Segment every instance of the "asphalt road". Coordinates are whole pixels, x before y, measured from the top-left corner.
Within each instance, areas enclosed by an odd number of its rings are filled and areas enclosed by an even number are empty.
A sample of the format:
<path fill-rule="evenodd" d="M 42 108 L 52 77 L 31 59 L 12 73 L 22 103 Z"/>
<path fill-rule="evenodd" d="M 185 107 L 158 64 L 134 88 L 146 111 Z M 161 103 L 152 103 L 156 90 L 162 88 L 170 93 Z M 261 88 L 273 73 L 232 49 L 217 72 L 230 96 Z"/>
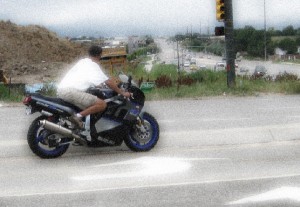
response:
<path fill-rule="evenodd" d="M 25 116 L 23 107 L 0 107 L 0 206 L 112 206 L 269 206 L 300 206 L 300 96 L 271 95 L 273 96 L 243 97 L 238 98 L 228 97 L 205 98 L 198 100 L 160 101 L 147 102 L 146 109 L 156 117 L 161 127 L 161 134 L 159 143 L 152 151 L 144 153 L 133 153 L 126 146 L 94 149 L 72 146 L 67 153 L 58 159 L 50 160 L 43 160 L 32 154 L 26 142 L 27 129 L 34 116 Z"/>

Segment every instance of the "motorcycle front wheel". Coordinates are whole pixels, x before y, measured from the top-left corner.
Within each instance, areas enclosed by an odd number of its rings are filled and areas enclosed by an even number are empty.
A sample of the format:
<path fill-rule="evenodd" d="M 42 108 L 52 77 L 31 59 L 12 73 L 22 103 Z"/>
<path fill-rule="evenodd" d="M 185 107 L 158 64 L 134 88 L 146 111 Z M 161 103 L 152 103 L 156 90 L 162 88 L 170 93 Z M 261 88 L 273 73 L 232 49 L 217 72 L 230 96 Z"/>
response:
<path fill-rule="evenodd" d="M 141 129 L 141 127 L 137 125 L 133 126 L 133 127 L 126 139 L 124 139 L 125 144 L 132 150 L 137 152 L 148 151 L 152 149 L 157 143 L 159 139 L 159 126 L 157 120 L 150 114 L 146 112 L 142 114 L 143 124 L 143 129 Z"/>
<path fill-rule="evenodd" d="M 50 139 L 55 140 L 59 135 L 56 134 L 47 130 L 40 126 L 39 121 L 46 119 L 48 119 L 48 117 L 42 116 L 40 116 L 33 121 L 29 128 L 27 136 L 27 141 L 32 152 L 41 158 L 49 159 L 56 158 L 60 156 L 66 152 L 69 147 L 69 144 L 58 146 L 52 147 L 48 146 L 50 145 L 49 143 Z"/>

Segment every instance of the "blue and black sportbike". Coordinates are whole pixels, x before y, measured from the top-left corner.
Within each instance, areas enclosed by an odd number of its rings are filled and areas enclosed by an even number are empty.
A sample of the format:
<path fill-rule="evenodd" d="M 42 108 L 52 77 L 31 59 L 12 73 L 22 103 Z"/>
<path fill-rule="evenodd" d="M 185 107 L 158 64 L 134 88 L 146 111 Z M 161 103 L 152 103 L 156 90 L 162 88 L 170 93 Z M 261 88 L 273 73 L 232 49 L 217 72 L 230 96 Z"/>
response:
<path fill-rule="evenodd" d="M 157 120 L 149 113 L 142 110 L 144 106 L 145 99 L 145 95 L 136 85 L 132 83 L 132 78 L 124 75 L 120 75 L 121 82 L 118 86 L 126 91 L 130 92 L 132 95 L 129 99 L 119 95 L 109 88 L 89 88 L 88 92 L 97 96 L 107 102 L 107 107 L 104 112 L 90 115 L 83 119 L 84 125 L 84 129 L 78 129 L 75 124 L 69 120 L 72 115 L 81 111 L 79 108 L 59 98 L 47 97 L 37 93 L 28 93 L 22 102 L 26 105 L 26 114 L 32 114 L 38 111 L 41 115 L 32 122 L 28 130 L 27 139 L 29 146 L 33 153 L 42 158 L 56 158 L 64 154 L 71 144 L 77 146 L 97 147 L 120 146 L 124 142 L 132 151 L 149 151 L 156 145 L 159 139 L 159 126 Z"/>

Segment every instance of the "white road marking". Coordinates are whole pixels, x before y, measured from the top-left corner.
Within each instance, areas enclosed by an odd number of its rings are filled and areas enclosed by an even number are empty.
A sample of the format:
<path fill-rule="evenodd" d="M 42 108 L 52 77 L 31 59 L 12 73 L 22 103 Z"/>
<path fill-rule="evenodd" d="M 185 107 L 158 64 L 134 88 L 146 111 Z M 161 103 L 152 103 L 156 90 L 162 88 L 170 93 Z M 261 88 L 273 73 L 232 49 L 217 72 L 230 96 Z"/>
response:
<path fill-rule="evenodd" d="M 300 188 L 298 187 L 282 187 L 264 193 L 252 196 L 235 201 L 229 203 L 226 205 L 231 205 L 244 204 L 248 203 L 261 202 L 275 200 L 284 200 L 289 199 L 291 200 L 300 202 Z"/>
<path fill-rule="evenodd" d="M 179 159 L 174 158 L 156 157 L 143 157 L 141 158 L 127 161 L 123 162 L 118 162 L 117 165 L 132 165 L 137 164 L 142 165 L 141 170 L 139 171 L 118 173 L 106 174 L 96 174 L 81 176 L 75 176 L 71 177 L 72 180 L 79 181 L 87 181 L 107 179 L 114 178 L 126 178 L 150 176 L 155 176 L 164 174 L 168 174 L 177 173 L 188 170 L 191 166 L 191 164 L 187 162 L 182 161 Z M 103 167 L 102 165 L 98 165 L 98 167 Z M 117 163 L 113 163 L 114 166 Z"/>
<path fill-rule="evenodd" d="M 81 176 L 72 176 L 70 180 L 81 181 L 86 181 L 99 180 L 117 178 L 126 178 L 150 176 L 154 176 L 166 174 L 172 174 L 182 172 L 187 170 L 192 166 L 188 161 L 195 161 L 218 160 L 230 160 L 227 158 L 178 158 L 156 157 L 143 157 L 141 158 L 135 159 L 122 162 L 111 163 L 93 166 L 93 168 L 106 167 L 120 165 L 136 165 L 134 164 L 142 165 L 141 170 L 139 171 L 107 174 L 93 174 Z"/>
<path fill-rule="evenodd" d="M 173 158 L 163 157 L 150 157 L 147 156 L 143 157 L 126 161 L 110 163 L 98 165 L 91 166 L 94 167 L 103 167 L 120 165 L 124 165 L 139 164 L 146 164 L 150 161 L 159 161 L 161 160 L 166 161 L 170 160 L 187 161 L 197 161 L 214 160 L 231 160 L 228 158 L 177 158 L 171 157 Z"/>

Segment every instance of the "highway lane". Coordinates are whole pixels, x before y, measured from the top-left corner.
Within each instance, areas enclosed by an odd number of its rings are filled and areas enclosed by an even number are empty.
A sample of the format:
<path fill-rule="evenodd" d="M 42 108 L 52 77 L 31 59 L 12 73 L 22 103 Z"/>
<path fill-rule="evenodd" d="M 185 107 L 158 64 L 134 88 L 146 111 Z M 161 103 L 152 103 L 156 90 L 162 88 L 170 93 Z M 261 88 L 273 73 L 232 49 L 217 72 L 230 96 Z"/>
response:
<path fill-rule="evenodd" d="M 53 160 L 43 160 L 32 154 L 26 143 L 26 137 L 27 129 L 34 116 L 25 116 L 23 107 L 0 107 L 0 128 L 1 132 L 0 141 L 0 206 L 40 206 L 42 202 L 45 206 L 225 206 L 247 206 L 284 205 L 295 206 L 299 205 L 300 173 L 300 132 L 299 128 L 300 118 L 299 96 L 272 95 L 255 97 L 222 97 L 204 98 L 199 100 L 159 101 L 147 102 L 146 110 L 155 115 L 161 125 L 161 135 L 159 143 L 152 151 L 144 153 L 136 153 L 129 151 L 126 146 L 112 148 L 92 149 L 72 146 L 67 153 L 60 158 Z"/>
<path fill-rule="evenodd" d="M 93 154 L 66 156 L 56 160 L 41 160 L 34 157 L 28 158 L 10 159 L 5 162 L 1 158 L 1 164 L 6 168 L 1 170 L 1 181 L 0 206 L 7 206 L 63 206 L 226 206 L 276 206 L 299 206 L 300 173 L 299 142 L 285 143 L 219 147 L 202 149 L 183 149 L 171 150 L 161 149 L 141 154 L 111 151 L 106 153 L 100 152 Z"/>
<path fill-rule="evenodd" d="M 264 65 L 267 70 L 269 75 L 277 75 L 286 72 L 298 75 L 300 78 L 300 65 L 298 64 L 284 63 L 286 62 L 279 63 L 275 63 L 271 61 L 266 61 L 247 60 L 243 59 L 238 63 L 238 67 L 236 70 L 237 74 L 246 75 L 252 75 L 256 66 L 259 65 Z M 189 52 L 179 46 L 180 63 L 184 62 L 186 58 L 182 58 L 182 54 L 185 55 L 191 54 L 190 55 L 197 60 L 196 61 L 198 67 L 202 67 L 206 66 L 207 69 L 213 69 L 217 62 L 224 62 L 221 56 L 217 56 L 212 54 L 206 54 L 202 52 L 197 53 L 193 52 Z M 167 42 L 166 39 L 156 39 L 157 44 L 161 47 L 161 52 L 159 55 L 160 59 L 168 64 L 177 64 L 177 46 L 175 43 Z M 243 72 L 239 72 L 241 67 L 249 69 L 247 73 Z M 190 68 L 185 68 L 186 72 L 190 72 Z"/>

